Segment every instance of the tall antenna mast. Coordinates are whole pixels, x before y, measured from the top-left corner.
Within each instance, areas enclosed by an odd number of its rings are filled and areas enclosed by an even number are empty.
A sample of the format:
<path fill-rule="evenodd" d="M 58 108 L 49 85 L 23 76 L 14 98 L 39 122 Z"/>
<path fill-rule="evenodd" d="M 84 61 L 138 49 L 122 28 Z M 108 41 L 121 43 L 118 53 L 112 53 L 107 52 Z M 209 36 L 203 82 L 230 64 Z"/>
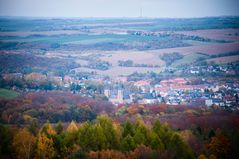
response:
<path fill-rule="evenodd" d="M 140 18 L 142 18 L 142 5 L 140 8 Z"/>
<path fill-rule="evenodd" d="M 143 0 L 139 0 L 139 6 L 140 4 L 139 8 L 140 6 L 139 11 L 139 15 L 140 13 L 139 17 L 142 18 L 143 16 L 142 1 Z"/>

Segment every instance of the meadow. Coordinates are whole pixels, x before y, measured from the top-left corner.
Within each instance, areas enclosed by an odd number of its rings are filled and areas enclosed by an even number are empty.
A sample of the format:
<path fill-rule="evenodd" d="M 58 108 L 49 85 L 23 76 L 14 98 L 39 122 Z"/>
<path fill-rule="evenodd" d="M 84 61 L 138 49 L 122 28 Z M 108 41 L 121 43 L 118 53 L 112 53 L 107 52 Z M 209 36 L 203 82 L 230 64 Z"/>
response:
<path fill-rule="evenodd" d="M 19 93 L 11 90 L 5 89 L 0 89 L 0 99 L 13 99 L 17 97 L 18 95 L 19 97 Z"/>

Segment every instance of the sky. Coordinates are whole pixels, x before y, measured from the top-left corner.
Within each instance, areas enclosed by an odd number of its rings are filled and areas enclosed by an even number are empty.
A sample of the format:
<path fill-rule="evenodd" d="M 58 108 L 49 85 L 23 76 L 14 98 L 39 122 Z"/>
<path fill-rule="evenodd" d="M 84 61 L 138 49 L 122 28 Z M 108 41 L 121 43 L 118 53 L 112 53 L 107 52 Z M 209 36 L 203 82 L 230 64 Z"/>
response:
<path fill-rule="evenodd" d="M 239 0 L 0 0 L 0 16 L 14 16 L 37 17 L 107 17 L 140 17 L 142 14 L 142 17 L 174 18 L 184 18 L 199 17 L 222 16 L 239 16 Z"/>

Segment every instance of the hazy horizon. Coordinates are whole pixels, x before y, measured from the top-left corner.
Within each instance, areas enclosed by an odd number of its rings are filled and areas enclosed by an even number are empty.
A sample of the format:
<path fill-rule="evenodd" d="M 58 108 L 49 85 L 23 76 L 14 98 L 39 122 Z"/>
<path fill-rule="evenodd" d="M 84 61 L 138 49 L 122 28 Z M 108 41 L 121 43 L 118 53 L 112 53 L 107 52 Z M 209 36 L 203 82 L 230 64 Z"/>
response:
<path fill-rule="evenodd" d="M 176 0 L 178 1 L 170 0 L 120 0 L 122 1 L 114 0 L 90 0 L 86 1 L 80 0 L 53 0 L 49 1 L 45 0 L 40 1 L 34 0 L 0 0 L 0 17 L 19 17 L 48 18 L 46 17 L 55 18 L 137 18 L 141 17 L 146 18 L 194 18 L 209 17 L 232 16 L 239 16 L 239 12 L 237 6 L 239 6 L 239 1 L 235 0 L 193 0 L 195 1 L 187 0 Z"/>
<path fill-rule="evenodd" d="M 77 17 L 71 16 L 66 17 L 62 16 L 16 16 L 0 15 L 0 18 L 16 18 L 33 19 L 146 19 L 144 20 L 151 19 L 195 19 L 212 18 L 229 17 L 239 17 L 239 15 L 226 15 L 210 16 L 193 17 L 85 17 L 81 16 Z"/>

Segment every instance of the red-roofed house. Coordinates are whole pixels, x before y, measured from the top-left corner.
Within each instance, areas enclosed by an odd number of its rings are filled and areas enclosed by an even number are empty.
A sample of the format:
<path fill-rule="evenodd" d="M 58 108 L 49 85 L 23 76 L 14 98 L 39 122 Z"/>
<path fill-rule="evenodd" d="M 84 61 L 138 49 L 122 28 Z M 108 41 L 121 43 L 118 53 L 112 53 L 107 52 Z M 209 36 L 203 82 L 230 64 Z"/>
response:
<path fill-rule="evenodd" d="M 163 97 L 167 96 L 167 91 L 168 93 L 169 89 L 168 87 L 158 87 L 154 89 L 156 94 L 157 95 L 161 95 Z"/>
<path fill-rule="evenodd" d="M 135 82 L 134 85 L 139 88 L 144 92 L 147 92 L 148 89 L 149 91 L 150 87 L 150 83 L 146 81 L 142 80 Z"/>
<path fill-rule="evenodd" d="M 203 91 L 204 91 L 205 87 L 206 89 L 207 87 L 203 85 L 180 85 L 182 86 L 178 85 L 174 85 L 176 86 L 172 86 L 171 89 L 176 90 L 190 90 L 197 89 Z"/>
<path fill-rule="evenodd" d="M 183 78 L 175 78 L 174 81 L 175 84 L 178 85 L 186 85 L 187 81 Z"/>
<path fill-rule="evenodd" d="M 149 86 L 150 86 L 149 82 L 142 80 L 138 81 L 133 84 L 138 87 Z"/>
<path fill-rule="evenodd" d="M 165 80 L 160 81 L 160 85 L 163 86 L 171 86 L 178 85 L 176 86 L 181 85 L 186 85 L 187 81 L 183 78 L 177 78 L 173 79 Z"/>

